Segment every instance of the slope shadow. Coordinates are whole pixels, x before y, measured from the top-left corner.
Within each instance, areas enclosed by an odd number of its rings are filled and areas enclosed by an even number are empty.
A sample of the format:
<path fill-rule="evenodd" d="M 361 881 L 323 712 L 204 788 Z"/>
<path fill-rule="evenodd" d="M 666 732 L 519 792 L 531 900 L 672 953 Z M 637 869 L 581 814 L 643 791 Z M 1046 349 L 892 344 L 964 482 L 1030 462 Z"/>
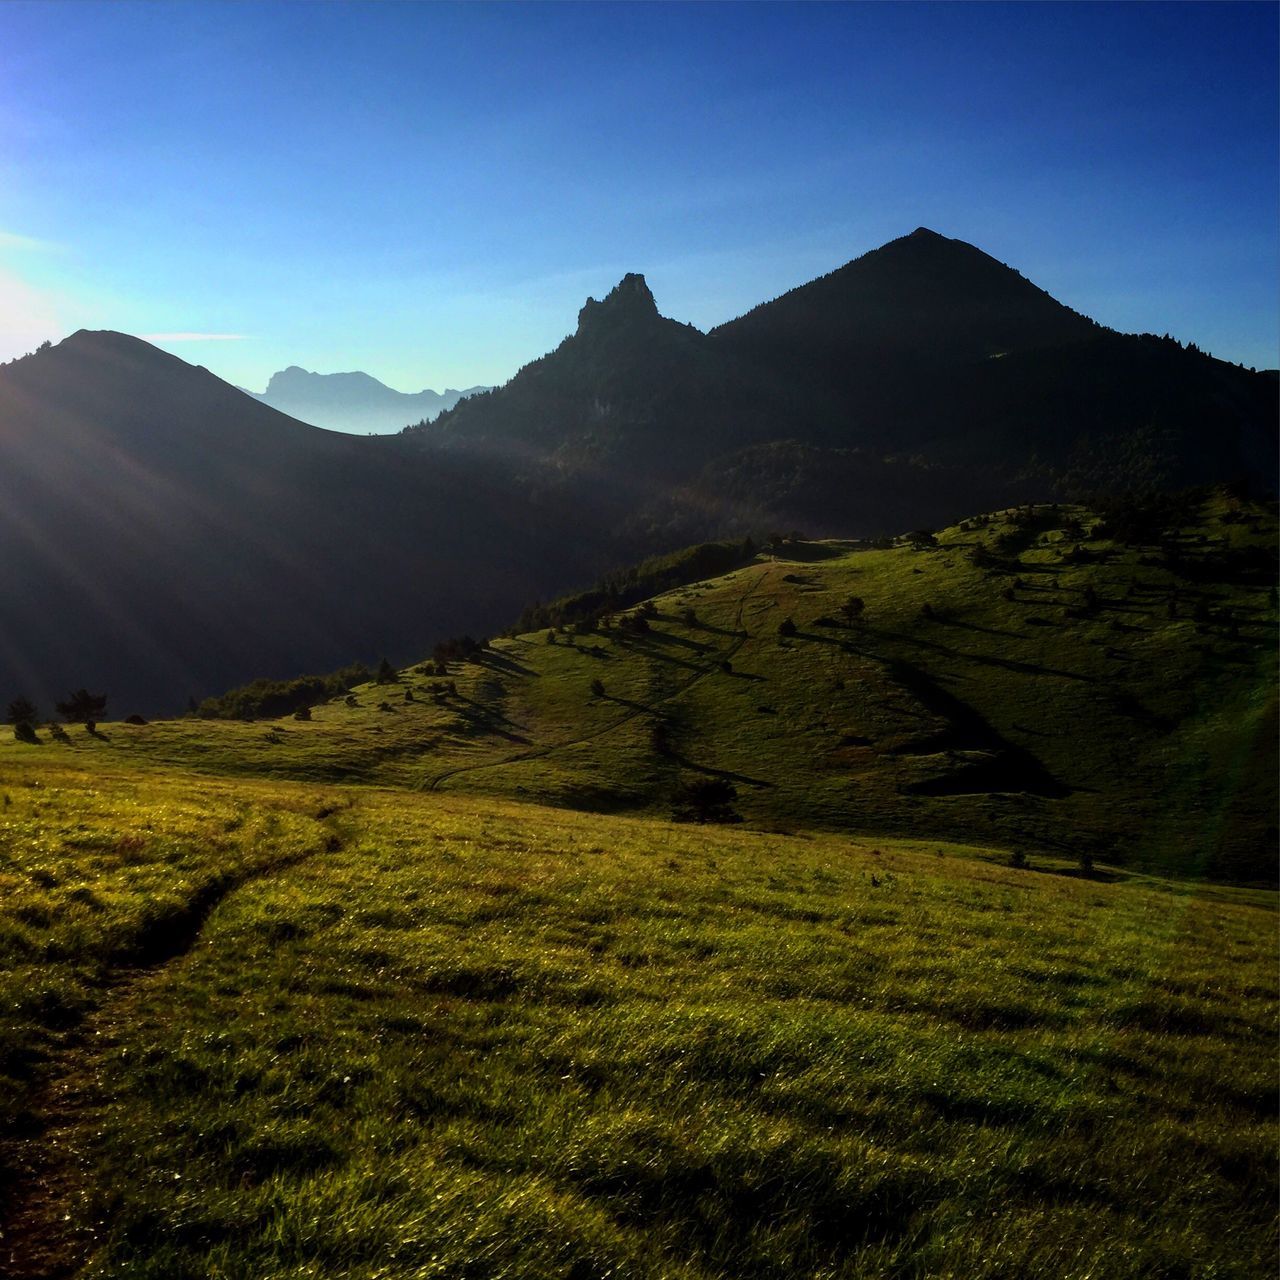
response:
<path fill-rule="evenodd" d="M 716 777 L 757 788 L 772 789 L 775 785 L 774 783 L 725 769 L 698 764 L 671 750 L 667 754 L 682 767 L 693 772 Z"/>
<path fill-rule="evenodd" d="M 1089 683 L 1096 683 L 1095 677 L 1062 669 L 1011 659 L 1000 658 L 993 655 L 967 652 L 907 634 L 864 628 L 867 633 L 882 638 L 908 644 L 966 662 L 971 662 L 1029 675 L 1047 675 Z"/>
<path fill-rule="evenodd" d="M 537 677 L 539 673 L 533 668 L 522 664 L 508 656 L 490 649 L 485 649 L 473 657 L 473 661 L 484 667 L 508 674 Z"/>
<path fill-rule="evenodd" d="M 849 547 L 836 547 L 820 543 L 805 543 L 786 544 L 785 550 L 775 553 L 765 553 L 775 555 L 775 562 L 785 562 L 812 563 L 841 557 L 849 553 Z"/>
<path fill-rule="evenodd" d="M 948 749 L 987 752 L 992 758 L 964 766 L 942 776 L 907 785 L 904 790 L 912 794 L 937 796 L 1013 792 L 1060 799 L 1074 790 L 1056 779 L 1032 752 L 1008 741 L 972 707 L 941 687 L 920 668 L 898 660 L 887 665 L 888 674 L 929 711 L 947 722 L 947 729 L 926 740 L 922 747 L 944 740 Z M 901 754 L 919 753 L 908 747 Z"/>
<path fill-rule="evenodd" d="M 458 693 L 452 696 L 452 710 L 471 727 L 518 744 L 528 744 L 530 739 L 512 730 L 522 730 L 526 727 L 511 720 L 503 713 Z"/>

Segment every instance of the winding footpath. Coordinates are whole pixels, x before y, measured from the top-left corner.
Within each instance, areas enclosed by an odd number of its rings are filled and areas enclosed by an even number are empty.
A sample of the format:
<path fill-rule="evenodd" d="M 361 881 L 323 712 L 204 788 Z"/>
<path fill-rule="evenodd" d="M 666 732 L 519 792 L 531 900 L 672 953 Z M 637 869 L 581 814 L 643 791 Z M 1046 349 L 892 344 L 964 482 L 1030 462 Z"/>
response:
<path fill-rule="evenodd" d="M 34 1133 L 8 1143 L 5 1164 L 16 1172 L 0 1207 L 0 1279 L 5 1280 L 68 1280 L 82 1270 L 101 1241 L 105 1223 L 92 1221 L 91 1197 L 96 1198 L 85 1138 L 105 1104 L 100 1064 L 126 1047 L 126 1037 L 136 1021 L 130 1014 L 150 984 L 161 979 L 196 947 L 212 914 L 231 895 L 343 846 L 345 838 L 336 809 L 322 808 L 314 817 L 320 829 L 316 845 L 263 863 L 211 883 L 198 892 L 178 922 L 134 964 L 120 966 L 108 975 L 103 1001 L 74 1029 L 47 1063 L 28 1107 L 39 1120 Z"/>

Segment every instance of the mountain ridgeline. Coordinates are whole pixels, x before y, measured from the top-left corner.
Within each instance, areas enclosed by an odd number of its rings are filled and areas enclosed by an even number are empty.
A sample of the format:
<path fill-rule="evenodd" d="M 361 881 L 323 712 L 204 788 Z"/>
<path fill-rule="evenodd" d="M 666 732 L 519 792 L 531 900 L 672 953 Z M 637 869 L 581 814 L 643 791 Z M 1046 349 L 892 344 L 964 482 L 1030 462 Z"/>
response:
<path fill-rule="evenodd" d="M 321 374 L 291 366 L 272 375 L 263 393 L 246 392 L 256 399 L 290 416 L 326 429 L 359 434 L 396 432 L 409 425 L 428 423 L 464 398 L 489 388 L 473 387 L 464 390 L 446 389 L 443 393 L 428 389 L 414 393 L 400 393 L 364 372 Z"/>
<path fill-rule="evenodd" d="M 413 435 L 428 449 L 504 459 L 531 482 L 591 494 L 638 536 L 739 534 L 769 523 L 834 534 L 869 533 L 943 522 L 975 507 L 1040 497 L 1070 497 L 1117 489 L 1170 487 L 1247 476 L 1264 488 L 1272 487 L 1277 463 L 1276 377 L 1246 371 L 1165 338 L 1116 334 L 1081 316 L 975 247 L 922 228 L 705 334 L 660 316 L 642 276 L 629 275 L 601 302 L 587 302 L 575 333 L 500 389 L 464 402 Z"/>
<path fill-rule="evenodd" d="M 532 601 L 564 594 L 627 564 L 700 541 L 758 539 L 778 530 L 851 537 L 941 526 L 971 511 L 1084 494 L 1243 479 L 1259 491 L 1272 488 L 1277 466 L 1277 382 L 1164 338 L 1115 334 L 1080 316 L 977 248 L 920 229 L 707 333 L 662 317 L 642 275 L 629 274 L 604 299 L 586 301 L 573 334 L 499 388 L 468 395 L 434 419 L 390 436 L 343 435 L 311 426 L 133 337 L 87 330 L 0 369 L 0 694 L 32 698 L 42 710 L 82 685 L 107 690 L 113 713 L 170 711 L 256 678 L 283 679 L 387 656 L 400 663 L 449 635 L 491 635 Z M 359 407 L 375 380 L 286 369 L 268 389 L 296 415 L 318 418 L 316 397 Z M 425 416 L 393 399 L 398 423 Z"/>

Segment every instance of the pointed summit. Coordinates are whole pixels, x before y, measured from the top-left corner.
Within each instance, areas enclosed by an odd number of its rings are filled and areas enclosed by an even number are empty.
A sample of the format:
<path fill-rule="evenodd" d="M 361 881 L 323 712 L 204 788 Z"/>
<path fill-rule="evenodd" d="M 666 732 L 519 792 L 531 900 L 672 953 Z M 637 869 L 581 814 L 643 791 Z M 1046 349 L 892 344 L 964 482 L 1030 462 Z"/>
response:
<path fill-rule="evenodd" d="M 969 243 L 920 227 L 714 331 L 774 353 L 786 350 L 789 358 L 803 361 L 818 358 L 830 364 L 895 361 L 904 367 L 957 365 L 1015 351 L 1061 345 L 1093 338 L 1097 328 L 1091 321 L 1059 303 L 1020 274 Z"/>
<path fill-rule="evenodd" d="M 627 273 L 601 302 L 589 297 L 580 311 L 578 319 L 578 334 L 617 326 L 648 322 L 660 318 L 653 296 L 643 275 L 638 273 Z"/>

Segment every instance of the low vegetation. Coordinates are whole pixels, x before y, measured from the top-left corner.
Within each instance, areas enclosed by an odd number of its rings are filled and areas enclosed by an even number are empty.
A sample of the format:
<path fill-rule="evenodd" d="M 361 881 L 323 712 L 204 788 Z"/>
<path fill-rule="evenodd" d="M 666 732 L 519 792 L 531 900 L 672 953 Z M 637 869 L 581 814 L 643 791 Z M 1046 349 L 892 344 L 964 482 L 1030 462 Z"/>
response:
<path fill-rule="evenodd" d="M 350 689 L 375 677 L 364 664 L 354 663 L 326 675 L 301 676 L 288 680 L 274 680 L 260 679 L 216 697 L 206 699 L 195 708 L 195 714 L 204 719 L 252 720 L 281 717 L 346 694 Z"/>
<path fill-rule="evenodd" d="M 758 550 L 750 538 L 741 542 L 720 542 L 704 543 L 665 555 L 652 557 L 635 566 L 608 574 L 589 590 L 561 598 L 548 604 L 534 604 L 524 610 L 512 636 L 541 629 L 574 627 L 588 633 L 605 617 L 667 591 L 726 573 L 753 561 Z"/>

